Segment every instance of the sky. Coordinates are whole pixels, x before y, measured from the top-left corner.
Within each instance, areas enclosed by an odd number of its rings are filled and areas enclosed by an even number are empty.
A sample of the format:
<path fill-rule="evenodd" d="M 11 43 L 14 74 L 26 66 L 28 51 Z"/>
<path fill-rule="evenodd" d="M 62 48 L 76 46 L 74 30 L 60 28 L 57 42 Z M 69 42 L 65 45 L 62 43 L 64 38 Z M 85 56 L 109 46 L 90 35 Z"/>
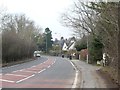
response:
<path fill-rule="evenodd" d="M 65 12 L 70 6 L 71 8 L 71 6 L 73 2 L 72 0 L 0 0 L 0 7 L 2 7 L 6 8 L 8 13 L 11 13 L 24 14 L 32 20 L 35 21 L 36 24 L 41 26 L 43 29 L 43 30 L 47 27 L 52 31 L 53 39 L 58 38 L 59 40 L 62 35 L 65 38 L 71 37 L 73 33 L 69 28 L 62 26 L 62 24 L 60 22 L 60 17 L 61 13 Z"/>

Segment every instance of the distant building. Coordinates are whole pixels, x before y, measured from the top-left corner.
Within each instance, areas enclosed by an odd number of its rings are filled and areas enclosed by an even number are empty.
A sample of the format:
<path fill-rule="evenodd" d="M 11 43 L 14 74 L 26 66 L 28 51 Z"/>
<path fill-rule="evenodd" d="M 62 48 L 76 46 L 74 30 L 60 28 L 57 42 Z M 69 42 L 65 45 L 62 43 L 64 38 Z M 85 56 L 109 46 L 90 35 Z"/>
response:
<path fill-rule="evenodd" d="M 59 41 L 56 37 L 55 40 L 53 43 L 55 45 L 59 45 Z"/>
<path fill-rule="evenodd" d="M 66 43 L 65 42 L 62 48 L 63 51 L 67 51 L 68 49 L 68 47 Z"/>
<path fill-rule="evenodd" d="M 64 42 L 62 49 L 63 51 L 76 50 L 74 46 L 75 46 L 75 41 L 76 43 L 75 37 L 71 37 L 73 38 L 69 38 L 67 41 L 67 38 Z"/>
<path fill-rule="evenodd" d="M 59 40 L 59 44 L 61 48 L 62 51 L 63 46 L 65 41 L 63 37 L 62 36 L 60 42 Z"/>

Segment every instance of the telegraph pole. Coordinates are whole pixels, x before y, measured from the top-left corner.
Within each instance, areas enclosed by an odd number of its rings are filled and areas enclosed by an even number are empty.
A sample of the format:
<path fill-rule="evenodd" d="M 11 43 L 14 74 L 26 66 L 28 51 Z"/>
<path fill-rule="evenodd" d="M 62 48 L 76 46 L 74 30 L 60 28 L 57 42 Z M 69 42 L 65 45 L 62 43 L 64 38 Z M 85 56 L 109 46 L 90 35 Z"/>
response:
<path fill-rule="evenodd" d="M 89 50 L 88 46 L 89 47 L 88 43 L 89 45 L 88 40 L 88 38 L 89 34 L 87 37 L 87 63 L 89 63 L 89 51 L 88 48 Z"/>

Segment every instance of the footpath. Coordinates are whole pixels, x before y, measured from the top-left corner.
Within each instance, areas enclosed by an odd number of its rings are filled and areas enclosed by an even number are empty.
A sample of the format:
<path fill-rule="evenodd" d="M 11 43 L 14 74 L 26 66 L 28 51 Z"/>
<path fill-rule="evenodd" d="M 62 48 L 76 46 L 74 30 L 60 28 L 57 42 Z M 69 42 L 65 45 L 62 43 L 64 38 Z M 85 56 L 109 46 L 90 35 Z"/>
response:
<path fill-rule="evenodd" d="M 107 73 L 102 72 L 101 70 L 102 66 L 97 66 L 89 64 L 86 63 L 86 62 L 79 60 L 71 60 L 78 70 L 79 72 L 79 76 L 80 76 L 78 81 L 80 81 L 79 86 L 81 88 L 118 88 L 118 86 L 112 82 L 112 80 Z"/>

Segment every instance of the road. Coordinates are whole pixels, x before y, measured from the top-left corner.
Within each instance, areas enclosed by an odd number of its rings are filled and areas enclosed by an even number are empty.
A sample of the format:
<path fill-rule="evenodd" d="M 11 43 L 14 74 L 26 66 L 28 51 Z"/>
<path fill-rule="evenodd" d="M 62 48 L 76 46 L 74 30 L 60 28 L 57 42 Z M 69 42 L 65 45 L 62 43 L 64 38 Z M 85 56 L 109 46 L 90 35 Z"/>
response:
<path fill-rule="evenodd" d="M 39 58 L 37 58 L 37 60 L 32 61 L 25 63 L 12 66 L 8 67 L 2 68 L 2 73 L 0 75 L 0 79 L 2 86 L 1 88 L 72 88 L 75 80 L 76 72 L 73 66 L 70 62 L 69 60 L 59 57 L 51 57 L 43 56 Z"/>

